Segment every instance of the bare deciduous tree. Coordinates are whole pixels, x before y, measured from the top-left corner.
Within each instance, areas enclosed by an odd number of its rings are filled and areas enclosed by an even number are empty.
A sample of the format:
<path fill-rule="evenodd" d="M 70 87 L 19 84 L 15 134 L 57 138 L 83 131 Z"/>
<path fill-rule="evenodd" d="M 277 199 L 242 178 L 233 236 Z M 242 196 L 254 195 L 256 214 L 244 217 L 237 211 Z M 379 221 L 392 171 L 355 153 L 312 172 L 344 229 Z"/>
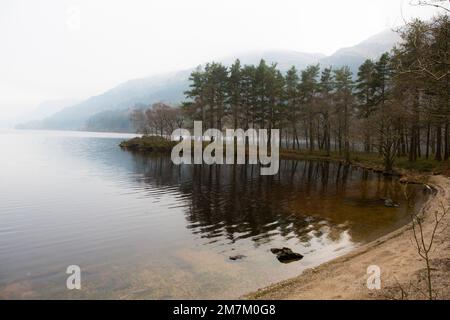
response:
<path fill-rule="evenodd" d="M 183 112 L 179 107 L 172 107 L 163 103 L 156 103 L 147 109 L 143 110 L 134 110 L 131 114 L 131 119 L 137 132 L 145 134 L 154 134 L 162 137 L 170 135 L 176 128 L 181 128 L 185 120 Z"/>

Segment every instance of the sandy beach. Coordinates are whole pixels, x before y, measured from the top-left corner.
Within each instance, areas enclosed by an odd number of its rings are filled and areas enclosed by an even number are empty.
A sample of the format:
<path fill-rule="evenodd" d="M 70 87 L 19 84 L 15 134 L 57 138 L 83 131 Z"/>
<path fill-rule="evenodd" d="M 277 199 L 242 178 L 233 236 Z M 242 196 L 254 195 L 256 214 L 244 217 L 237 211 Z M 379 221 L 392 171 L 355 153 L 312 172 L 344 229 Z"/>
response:
<path fill-rule="evenodd" d="M 346 255 L 311 269 L 307 270 L 297 277 L 270 286 L 249 294 L 243 298 L 249 299 L 287 299 L 291 300 L 302 299 L 427 299 L 427 282 L 425 261 L 419 256 L 411 223 L 402 228 L 358 248 Z M 432 282 L 433 294 L 438 299 L 450 299 L 450 235 L 446 227 L 450 221 L 450 213 L 443 218 L 437 231 L 433 247 L 430 253 L 431 258 Z M 424 220 L 424 235 L 425 241 L 429 239 L 433 230 L 436 211 L 440 214 L 443 210 L 442 206 L 448 206 L 450 197 L 450 179 L 441 175 L 429 177 L 429 185 L 437 190 L 435 195 L 430 197 L 423 209 Z M 381 271 L 381 288 L 369 290 L 367 286 L 368 273 L 367 268 L 371 265 L 378 265 Z"/>

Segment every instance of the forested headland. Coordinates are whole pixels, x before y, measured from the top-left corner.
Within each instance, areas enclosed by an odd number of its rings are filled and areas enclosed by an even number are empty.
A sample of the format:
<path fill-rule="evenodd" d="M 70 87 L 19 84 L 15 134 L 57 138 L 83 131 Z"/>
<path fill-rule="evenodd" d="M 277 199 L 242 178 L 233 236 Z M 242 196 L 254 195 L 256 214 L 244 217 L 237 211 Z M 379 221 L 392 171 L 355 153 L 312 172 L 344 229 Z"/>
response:
<path fill-rule="evenodd" d="M 294 152 L 317 153 L 326 156 L 337 155 L 347 162 L 351 162 L 353 154 L 369 154 L 382 160 L 385 171 L 392 171 L 396 160 L 401 158 L 413 164 L 420 159 L 439 161 L 448 161 L 450 153 L 450 23 L 448 15 L 442 14 L 428 21 L 414 20 L 398 30 L 402 39 L 398 45 L 375 60 L 366 60 L 359 68 L 357 74 L 353 74 L 347 66 L 336 68 L 332 66 L 311 65 L 302 71 L 293 67 L 283 74 L 277 67 L 276 63 L 268 64 L 262 59 L 258 65 L 242 65 L 238 59 L 229 67 L 220 63 L 212 62 L 197 68 L 190 76 L 190 86 L 185 93 L 186 101 L 180 107 L 158 103 L 147 109 L 133 111 L 132 120 L 138 132 L 168 137 L 175 128 L 191 128 L 194 120 L 202 120 L 204 128 L 280 129 L 280 148 Z"/>

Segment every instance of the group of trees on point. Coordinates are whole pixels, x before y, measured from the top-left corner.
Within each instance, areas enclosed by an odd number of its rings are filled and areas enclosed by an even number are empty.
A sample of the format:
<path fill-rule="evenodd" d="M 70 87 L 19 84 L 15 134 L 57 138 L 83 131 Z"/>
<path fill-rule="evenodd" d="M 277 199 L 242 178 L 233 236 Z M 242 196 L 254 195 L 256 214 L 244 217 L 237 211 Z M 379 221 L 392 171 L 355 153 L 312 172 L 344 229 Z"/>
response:
<path fill-rule="evenodd" d="M 144 108 L 134 109 L 131 113 L 131 120 L 137 132 L 147 135 L 169 136 L 176 128 L 182 128 L 185 121 L 185 117 L 182 110 L 179 108 L 170 106 L 160 102 L 152 104 L 150 108 Z"/>
<path fill-rule="evenodd" d="M 230 67 L 214 62 L 198 67 L 190 76 L 190 88 L 184 93 L 188 99 L 179 108 L 158 104 L 147 110 L 135 111 L 133 118 L 141 132 L 168 135 L 175 127 L 192 126 L 193 120 L 201 120 L 207 128 L 280 129 L 280 147 L 287 149 L 321 150 L 328 155 L 334 151 L 350 162 L 350 151 L 377 152 L 383 157 L 386 171 L 391 171 L 396 156 L 407 156 L 411 162 L 421 157 L 447 160 L 450 156 L 450 82 L 450 24 L 448 15 L 437 15 L 429 21 L 414 20 L 400 29 L 401 42 L 389 52 L 375 60 L 367 59 L 354 76 L 347 66 L 336 68 L 329 66 L 311 65 L 301 71 L 293 67 L 283 74 L 275 64 L 268 64 L 262 59 L 258 65 L 242 65 L 238 59 Z"/>

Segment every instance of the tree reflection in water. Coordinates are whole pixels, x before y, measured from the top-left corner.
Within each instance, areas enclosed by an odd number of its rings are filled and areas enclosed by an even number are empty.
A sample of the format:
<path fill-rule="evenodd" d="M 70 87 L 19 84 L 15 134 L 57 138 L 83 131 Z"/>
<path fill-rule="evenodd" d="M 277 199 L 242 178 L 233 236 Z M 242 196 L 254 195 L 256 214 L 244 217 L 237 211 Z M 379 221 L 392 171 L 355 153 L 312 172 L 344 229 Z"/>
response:
<path fill-rule="evenodd" d="M 352 241 L 356 243 L 370 241 L 386 231 L 393 230 L 406 222 L 409 217 L 406 204 L 403 198 L 403 187 L 396 179 L 366 170 L 336 162 L 287 160 L 281 161 L 279 173 L 274 176 L 261 176 L 257 165 L 174 165 L 168 156 L 160 155 L 148 155 L 133 154 L 135 172 L 144 175 L 144 182 L 150 186 L 171 190 L 175 187 L 187 203 L 185 210 L 188 228 L 194 234 L 208 240 L 206 244 L 218 242 L 233 244 L 241 239 L 251 238 L 255 246 L 270 242 L 273 237 L 282 237 L 288 240 L 294 237 L 306 244 L 314 237 L 322 236 L 325 226 L 329 240 L 337 240 L 345 230 L 350 236 Z M 421 205 L 424 195 L 421 186 L 407 186 L 413 195 L 410 199 L 417 206 Z M 383 199 L 391 199 L 400 204 L 399 208 L 385 208 Z"/>

